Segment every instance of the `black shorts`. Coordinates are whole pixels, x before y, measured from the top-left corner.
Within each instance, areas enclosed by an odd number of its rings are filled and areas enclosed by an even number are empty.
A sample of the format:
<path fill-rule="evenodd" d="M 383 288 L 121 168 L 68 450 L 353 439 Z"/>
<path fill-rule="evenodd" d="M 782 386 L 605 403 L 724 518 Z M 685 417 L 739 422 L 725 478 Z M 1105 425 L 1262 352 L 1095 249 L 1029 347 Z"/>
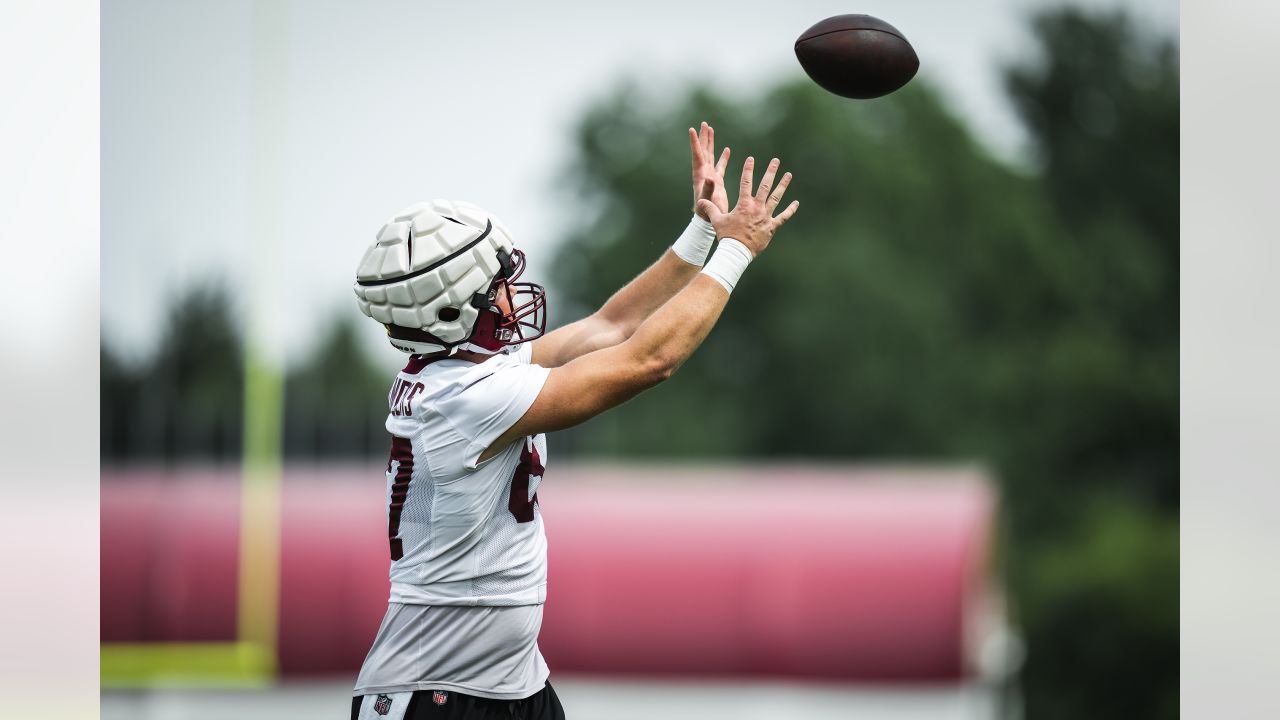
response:
<path fill-rule="evenodd" d="M 543 689 L 531 696 L 517 700 L 497 700 L 478 697 L 452 691 L 421 690 L 412 693 L 402 714 L 399 708 L 393 708 L 393 699 L 385 695 L 354 696 L 352 704 L 351 720 L 359 720 L 362 701 L 368 698 L 376 716 L 389 715 L 406 720 L 565 720 L 564 710 L 551 684 L 547 682 Z"/>

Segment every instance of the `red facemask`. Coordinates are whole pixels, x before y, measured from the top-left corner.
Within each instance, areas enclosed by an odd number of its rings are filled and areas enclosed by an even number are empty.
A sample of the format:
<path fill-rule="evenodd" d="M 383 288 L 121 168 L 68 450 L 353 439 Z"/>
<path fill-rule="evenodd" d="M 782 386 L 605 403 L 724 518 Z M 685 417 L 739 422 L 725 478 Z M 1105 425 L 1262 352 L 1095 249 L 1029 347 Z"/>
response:
<path fill-rule="evenodd" d="M 534 283 L 516 281 L 523 273 L 527 265 L 524 253 L 516 248 L 508 255 L 499 255 L 502 270 L 489 289 L 486 296 L 477 295 L 472 304 L 480 309 L 480 313 L 468 342 L 482 348 L 496 352 L 505 346 L 516 345 L 536 339 L 545 332 L 546 316 L 546 300 L 544 287 Z M 509 312 L 502 314 L 496 302 L 500 292 L 504 295 Z"/>

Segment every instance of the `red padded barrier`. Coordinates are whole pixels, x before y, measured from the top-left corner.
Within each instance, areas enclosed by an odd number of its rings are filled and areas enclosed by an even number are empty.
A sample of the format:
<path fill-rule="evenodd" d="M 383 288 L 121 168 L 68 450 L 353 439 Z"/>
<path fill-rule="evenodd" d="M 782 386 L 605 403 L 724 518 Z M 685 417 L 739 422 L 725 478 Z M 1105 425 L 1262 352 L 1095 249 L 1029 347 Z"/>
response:
<path fill-rule="evenodd" d="M 239 513 L 239 493 L 235 475 L 219 471 L 188 470 L 181 472 L 155 471 L 119 478 L 117 473 L 104 472 L 101 496 L 101 637 L 103 642 L 216 641 L 234 638 L 236 631 Z"/>
<path fill-rule="evenodd" d="M 966 620 L 986 589 L 986 559 L 994 507 L 988 484 L 966 472 L 789 467 L 711 468 L 553 466 L 538 492 L 549 538 L 550 581 L 540 645 L 554 671 L 643 674 L 760 675 L 869 680 L 949 680 L 966 675 Z M 103 641 L 228 640 L 234 637 L 237 486 L 234 471 L 184 473 L 180 479 L 155 471 L 111 471 L 103 476 L 102 631 Z M 283 497 L 280 636 L 281 668 L 285 674 L 352 674 L 358 668 L 385 609 L 387 556 L 382 466 L 371 462 L 365 467 L 289 468 Z"/>
<path fill-rule="evenodd" d="M 388 577 L 389 553 L 386 522 L 384 462 L 381 467 L 372 463 L 362 478 L 358 471 L 312 471 L 287 475 L 282 530 L 281 601 L 280 630 L 282 671 L 289 674 L 355 674 L 364 658 L 385 611 L 390 588 Z"/>

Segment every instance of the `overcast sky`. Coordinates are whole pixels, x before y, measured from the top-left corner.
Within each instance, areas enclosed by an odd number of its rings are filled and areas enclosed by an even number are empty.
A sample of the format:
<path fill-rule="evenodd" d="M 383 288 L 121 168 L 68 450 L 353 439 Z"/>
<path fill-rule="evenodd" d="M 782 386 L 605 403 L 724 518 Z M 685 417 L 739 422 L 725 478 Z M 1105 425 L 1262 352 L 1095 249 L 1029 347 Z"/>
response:
<path fill-rule="evenodd" d="M 530 255 L 535 277 L 574 207 L 564 207 L 552 184 L 569 154 L 569 130 L 583 108 L 624 75 L 678 88 L 694 78 L 708 79 L 730 92 L 748 93 L 800 72 L 791 44 L 806 27 L 827 16 L 859 11 L 885 19 L 909 37 L 921 59 L 920 75 L 936 83 L 987 144 L 1004 157 L 1016 157 L 1023 136 L 1003 99 L 997 68 L 1030 47 L 1024 20 L 1037 0 L 871 0 L 855 5 L 823 1 L 743 2 L 651 0 L 636 6 L 599 2 L 483 3 L 294 1 L 277 13 L 256 11 L 251 1 L 177 2 L 170 0 L 115 0 L 102 6 L 102 245 L 102 340 L 131 358 L 152 349 L 169 301 L 187 284 L 220 277 L 241 297 L 255 271 L 272 286 L 274 335 L 291 363 L 308 351 L 317 331 L 338 312 L 356 313 L 350 289 L 356 263 L 386 217 L 412 202 L 437 196 L 467 199 L 498 213 Z M 1178 28 L 1177 0 L 1088 0 L 1078 5 L 1124 6 L 1172 35 Z M 272 94 L 278 123 L 255 120 L 255 60 L 284 68 L 277 77 L 288 91 Z M 364 322 L 370 348 L 382 343 L 380 327 Z M 672 183 L 687 183 L 687 166 L 672 168 Z M 683 142 L 683 127 L 672 127 L 673 142 Z M 673 235 L 686 219 L 673 217 Z"/>

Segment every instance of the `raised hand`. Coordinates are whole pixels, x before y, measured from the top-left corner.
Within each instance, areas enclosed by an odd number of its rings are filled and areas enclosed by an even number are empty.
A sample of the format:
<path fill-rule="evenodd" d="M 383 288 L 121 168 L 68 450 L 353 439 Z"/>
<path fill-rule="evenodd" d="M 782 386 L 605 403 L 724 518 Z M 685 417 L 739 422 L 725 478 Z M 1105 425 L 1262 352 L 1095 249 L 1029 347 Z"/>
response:
<path fill-rule="evenodd" d="M 718 238 L 730 237 L 744 244 L 757 257 L 766 249 L 776 231 L 795 214 L 799 206 L 799 201 L 792 201 L 777 217 L 773 214 L 780 202 L 792 178 L 791 172 L 784 173 L 776 188 L 772 185 L 780 163 L 776 157 L 769 163 L 758 188 L 752 193 L 754 158 L 748 157 L 744 163 L 740 183 L 740 190 L 737 202 L 731 212 L 726 212 L 709 198 L 700 198 L 697 203 L 698 212 L 705 215 L 714 227 Z"/>
<path fill-rule="evenodd" d="M 688 129 L 692 158 L 692 182 L 695 212 L 704 219 L 709 219 L 705 211 L 698 208 L 698 200 L 707 199 L 722 212 L 728 212 L 728 199 L 724 184 L 724 177 L 731 150 L 726 146 L 721 153 L 719 159 L 715 161 L 714 138 L 714 129 L 705 122 L 701 122 L 700 130 Z"/>

